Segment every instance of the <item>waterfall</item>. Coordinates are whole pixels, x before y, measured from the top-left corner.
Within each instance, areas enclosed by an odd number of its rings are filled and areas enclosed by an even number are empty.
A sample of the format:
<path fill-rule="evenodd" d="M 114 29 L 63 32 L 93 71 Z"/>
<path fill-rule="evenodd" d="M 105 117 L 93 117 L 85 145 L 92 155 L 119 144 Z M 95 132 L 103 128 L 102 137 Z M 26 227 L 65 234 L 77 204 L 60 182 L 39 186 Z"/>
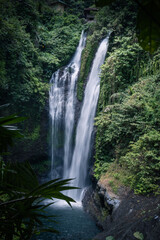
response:
<path fill-rule="evenodd" d="M 63 140 L 64 119 L 65 101 L 65 93 L 64 95 L 65 89 L 65 81 L 67 77 L 68 73 L 67 69 L 66 67 L 61 76 L 60 71 L 61 70 L 59 70 L 53 74 L 50 83 L 51 85 L 49 93 L 49 107 L 51 119 L 51 179 L 56 178 L 60 176 L 60 173 L 57 168 L 59 164 L 59 162 L 62 162 L 63 154 L 63 147 L 60 148 L 61 144 Z"/>
<path fill-rule="evenodd" d="M 67 177 L 71 178 L 75 178 L 71 185 L 82 188 L 80 189 L 70 192 L 70 196 L 77 200 L 81 200 L 81 193 L 86 183 L 86 178 L 88 167 L 88 160 L 91 142 L 91 136 L 93 131 L 94 119 L 99 95 L 100 87 L 100 77 L 99 77 L 101 65 L 104 63 L 105 58 L 108 47 L 109 36 L 107 36 L 100 44 L 94 59 L 87 85 L 86 86 L 83 103 L 80 116 L 77 127 L 76 135 L 76 139 L 74 151 L 71 165 L 69 173 Z"/>
<path fill-rule="evenodd" d="M 61 69 L 54 73 L 50 81 L 51 86 L 49 93 L 49 109 L 51 120 L 51 178 L 56 177 L 60 177 L 67 178 L 71 162 L 73 149 L 73 132 L 75 116 L 76 87 L 76 83 L 80 67 L 80 63 L 82 51 L 85 46 L 86 36 L 83 30 L 81 36 L 78 46 L 74 55 L 71 61 L 67 67 L 63 70 Z M 63 169 L 61 168 L 63 164 Z"/>
<path fill-rule="evenodd" d="M 51 178 L 55 177 L 74 178 L 71 185 L 82 188 L 71 192 L 69 190 L 66 194 L 71 196 L 76 200 L 80 200 L 81 193 L 86 185 L 86 179 L 88 167 L 88 161 L 91 144 L 91 138 L 93 130 L 94 120 L 99 95 L 100 85 L 100 80 L 99 75 L 101 66 L 104 62 L 108 46 L 109 35 L 101 42 L 95 56 L 89 76 L 84 95 L 84 98 L 79 120 L 77 126 L 75 143 L 73 140 L 73 135 L 75 124 L 75 116 L 76 94 L 76 84 L 80 68 L 82 52 L 85 46 L 86 38 L 84 32 L 82 32 L 79 44 L 73 58 L 67 67 L 60 69 L 54 73 L 50 82 L 51 85 L 49 93 L 49 105 L 51 121 Z"/>
<path fill-rule="evenodd" d="M 78 75 L 80 68 L 81 61 L 80 63 L 82 51 L 84 49 L 85 45 L 86 37 L 84 34 L 84 32 L 82 32 L 81 38 L 79 44 L 72 61 L 69 65 L 69 68 L 70 66 L 72 72 L 70 80 L 70 85 L 68 93 L 68 97 L 66 103 L 65 123 L 65 135 L 64 154 L 64 159 L 63 174 L 63 178 L 67 178 L 68 177 L 68 173 L 70 166 L 72 155 L 72 148 L 73 144 L 72 139 L 73 135 L 73 131 L 75 116 L 75 110 L 76 90 L 76 80 L 78 79 Z"/>

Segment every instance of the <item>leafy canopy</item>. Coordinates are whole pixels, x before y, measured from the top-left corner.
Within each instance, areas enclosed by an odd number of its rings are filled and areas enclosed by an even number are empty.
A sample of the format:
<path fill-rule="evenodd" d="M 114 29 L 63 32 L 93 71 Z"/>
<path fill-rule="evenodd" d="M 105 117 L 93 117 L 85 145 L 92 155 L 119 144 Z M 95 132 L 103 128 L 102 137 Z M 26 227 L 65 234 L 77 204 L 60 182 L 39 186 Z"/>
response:
<path fill-rule="evenodd" d="M 159 16 L 160 12 L 160 5 L 159 0 L 141 0 L 143 1 L 136 0 L 132 0 L 138 4 L 139 8 L 137 19 L 137 34 L 139 42 L 143 49 L 152 53 L 156 51 L 160 45 L 160 20 Z M 112 3 L 116 1 L 117 0 L 95 0 L 96 6 L 99 7 L 103 7 Z"/>

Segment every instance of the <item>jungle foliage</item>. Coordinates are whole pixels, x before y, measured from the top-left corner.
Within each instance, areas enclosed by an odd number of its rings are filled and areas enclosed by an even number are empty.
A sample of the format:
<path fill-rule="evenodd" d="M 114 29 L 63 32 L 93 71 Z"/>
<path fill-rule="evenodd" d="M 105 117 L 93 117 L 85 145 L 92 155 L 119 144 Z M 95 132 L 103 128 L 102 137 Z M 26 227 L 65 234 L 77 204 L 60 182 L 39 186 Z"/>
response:
<path fill-rule="evenodd" d="M 54 11 L 54 9 L 44 1 L 34 1 L 30 0 L 20 1 L 8 1 L 0 0 L 0 43 L 1 47 L 0 52 L 0 72 L 1 76 L 0 89 L 1 92 L 0 101 L 6 103 L 6 100 L 14 105 L 14 108 L 25 115 L 34 117 L 38 119 L 39 114 L 43 111 L 48 95 L 48 91 L 49 87 L 48 83 L 53 72 L 60 67 L 67 64 L 74 52 L 78 42 L 81 30 L 81 23 L 77 16 L 70 14 L 66 12 L 62 15 Z M 29 105 L 32 105 L 32 109 L 30 109 Z"/>
<path fill-rule="evenodd" d="M 87 39 L 86 46 L 83 51 L 82 54 L 82 58 L 80 72 L 77 85 L 77 97 L 79 101 L 82 101 L 83 99 L 84 90 L 87 78 L 89 74 L 92 63 L 98 47 L 98 45 L 101 39 L 107 34 L 107 29 L 105 28 L 100 29 L 102 30 L 91 32 L 94 30 L 91 30 L 91 26 L 89 26 L 89 33 Z"/>
<path fill-rule="evenodd" d="M 95 173 L 98 178 L 103 172 L 107 171 L 109 164 L 115 162 L 128 171 L 129 171 L 129 179 L 127 175 L 128 182 L 137 193 L 144 193 L 158 190 L 159 179 L 158 178 L 160 169 L 159 148 L 159 132 L 160 124 L 159 119 L 160 113 L 159 108 L 160 94 L 159 75 L 146 78 L 142 78 L 136 83 L 131 86 L 124 91 L 114 96 L 114 102 L 111 104 L 107 104 L 104 110 L 100 113 L 96 119 L 97 130 L 96 149 L 96 154 Z"/>
<path fill-rule="evenodd" d="M 60 199 L 66 201 L 70 205 L 74 200 L 67 196 L 62 193 L 63 190 L 74 189 L 76 188 L 68 186 L 70 180 L 65 180 L 55 179 L 50 181 L 43 184 L 39 184 L 38 180 L 34 172 L 29 163 L 8 163 L 6 164 L 2 161 L 0 161 L 0 236 L 2 240 L 5 239 L 9 240 L 16 239 L 20 239 L 29 240 L 34 235 L 40 234 L 40 232 L 48 232 L 57 233 L 59 232 L 52 228 L 47 228 L 43 226 L 43 219 L 47 219 L 49 222 L 53 221 L 54 223 L 55 216 L 47 216 L 45 210 L 49 205 L 54 204 L 54 199 Z M 44 204 L 43 200 L 50 199 L 50 203 Z"/>
<path fill-rule="evenodd" d="M 32 236 L 41 232 L 48 232 L 57 233 L 56 229 L 48 228 L 44 228 L 43 224 L 42 219 L 47 218 L 49 222 L 54 220 L 55 216 L 46 216 L 45 209 L 50 205 L 54 203 L 54 198 L 64 200 L 70 205 L 75 201 L 71 198 L 63 194 L 62 191 L 70 189 L 75 189 L 75 187 L 68 186 L 70 179 L 64 180 L 56 179 L 40 184 L 39 183 L 38 179 L 29 163 L 25 162 L 17 163 L 19 162 L 4 162 L 3 157 L 7 153 L 9 145 L 13 145 L 15 138 L 23 137 L 21 133 L 17 127 L 17 123 L 18 123 L 26 119 L 15 115 L 9 115 L 11 116 L 0 117 L 0 238 L 3 240 L 24 239 L 29 240 Z M 50 203 L 44 204 L 43 200 L 50 199 L 51 201 Z M 1 106 L 2 108 L 7 106 Z"/>
<path fill-rule="evenodd" d="M 138 5 L 137 22 L 137 34 L 139 42 L 143 49 L 150 52 L 151 53 L 155 52 L 160 45 L 160 37 L 159 39 L 160 33 L 160 22 L 159 18 L 160 4 L 158 0 L 132 0 L 132 2 L 134 2 Z M 101 7 L 114 3 L 117 0 L 95 0 L 95 2 L 96 6 Z"/>
<path fill-rule="evenodd" d="M 96 123 L 97 129 L 95 149 L 96 148 L 94 171 L 97 179 L 105 173 L 110 174 L 121 181 L 121 183 L 130 186 L 137 193 L 145 194 L 153 192 L 158 195 L 160 181 L 159 177 L 160 167 L 159 149 L 160 113 L 159 109 L 160 97 L 160 53 L 159 49 L 151 56 L 140 47 L 136 34 L 136 27 L 135 23 L 136 15 L 136 5 L 132 2 L 117 1 L 110 6 L 103 7 L 100 12 L 97 17 L 99 23 L 102 23 L 113 29 L 110 39 L 110 45 L 106 60 L 102 67 L 101 76 L 101 86 Z M 112 6 L 117 10 L 112 12 Z M 120 10 L 123 5 L 125 10 Z M 107 23 L 109 15 L 110 23 Z M 101 16 L 107 16 L 106 18 Z"/>
<path fill-rule="evenodd" d="M 51 3 L 52 1 L 25 0 L 23 1 L 19 0 L 11 1 L 0 0 L 0 80 L 0 104 L 10 103 L 10 107 L 8 109 L 8 114 L 17 113 L 22 116 L 27 116 L 28 119 L 25 124 L 21 123 L 20 126 L 25 134 L 25 138 L 16 144 L 12 150 L 15 151 L 15 159 L 17 156 L 17 152 L 22 152 L 21 153 L 18 159 L 24 156 L 31 158 L 37 153 L 32 153 L 36 148 L 40 154 L 46 152 L 44 157 L 47 161 L 47 132 L 44 126 L 47 125 L 46 120 L 48 123 L 47 105 L 49 86 L 49 81 L 54 71 L 55 71 L 59 68 L 68 64 L 74 53 L 78 43 L 82 28 L 82 21 L 74 11 L 77 8 L 74 6 L 71 12 L 72 5 L 66 9 L 64 13 L 56 12 Z"/>
<path fill-rule="evenodd" d="M 119 42 L 122 35 L 128 37 L 132 34 L 131 25 L 134 30 L 136 26 L 136 23 L 137 5 L 129 1 L 127 1 L 117 0 L 116 2 L 111 5 L 100 8 L 97 13 L 92 13 L 93 15 L 95 14 L 95 21 L 86 23 L 87 35 L 88 35 L 87 40 L 86 47 L 83 51 L 82 56 L 82 62 L 80 71 L 80 75 L 78 81 L 77 92 L 77 96 L 80 101 L 82 101 L 83 97 L 83 93 L 86 81 L 93 61 L 98 45 L 103 38 L 107 36 L 108 32 L 111 31 L 110 44 L 109 48 L 111 48 L 112 44 L 112 39 L 115 34 L 118 38 L 119 36 Z M 115 43 L 115 49 L 118 45 L 117 41 L 117 46 Z M 126 20 L 127 17 L 127 22 Z"/>

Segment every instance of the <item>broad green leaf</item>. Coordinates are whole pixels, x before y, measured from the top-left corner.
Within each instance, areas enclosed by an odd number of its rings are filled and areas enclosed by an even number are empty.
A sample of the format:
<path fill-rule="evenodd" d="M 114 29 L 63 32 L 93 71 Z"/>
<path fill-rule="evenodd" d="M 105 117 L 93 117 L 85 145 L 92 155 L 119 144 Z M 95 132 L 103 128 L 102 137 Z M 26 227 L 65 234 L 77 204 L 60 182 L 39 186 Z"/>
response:
<path fill-rule="evenodd" d="M 107 238 L 106 236 L 106 240 L 114 240 L 116 239 L 112 236 L 108 236 Z"/>
<path fill-rule="evenodd" d="M 6 152 L 8 147 L 9 146 L 13 145 L 14 141 L 14 138 L 21 138 L 23 136 L 17 128 L 17 127 L 12 124 L 16 124 L 26 119 L 27 118 L 21 117 L 19 117 L 14 114 L 6 117 L 0 117 L 0 153 Z M 10 125 L 11 124 L 13 125 Z"/>
<path fill-rule="evenodd" d="M 144 238 L 143 234 L 139 232 L 136 232 L 132 235 L 135 235 L 133 236 L 139 240 L 144 240 Z"/>
<path fill-rule="evenodd" d="M 2 125 L 15 124 L 23 121 L 26 120 L 26 117 L 19 117 L 14 114 L 15 115 L 11 115 L 6 117 L 0 117 L 0 125 Z"/>
<path fill-rule="evenodd" d="M 0 163 L 0 195 L 7 195 L 7 199 L 4 199 L 0 204 L 0 210 L 1 214 L 0 219 L 0 225 L 3 225 L 3 218 L 8 219 L 4 228 L 3 232 L 5 232 L 13 221 L 16 229 L 22 230 L 22 225 L 24 225 L 24 232 L 27 224 L 27 230 L 33 232 L 33 229 L 36 225 L 35 232 L 48 232 L 57 233 L 57 231 L 49 228 L 45 229 L 43 227 L 42 219 L 46 219 L 49 222 L 54 221 L 55 215 L 48 216 L 45 210 L 47 207 L 54 203 L 54 198 L 60 199 L 66 201 L 71 207 L 71 202 L 75 201 L 71 198 L 64 195 L 61 191 L 75 188 L 71 186 L 66 186 L 70 181 L 72 179 L 59 180 L 61 179 L 55 179 L 41 185 L 39 184 L 35 175 L 29 163 L 10 163 L 4 164 Z M 45 205 L 43 205 L 42 201 L 49 198 L 53 200 L 53 202 Z"/>

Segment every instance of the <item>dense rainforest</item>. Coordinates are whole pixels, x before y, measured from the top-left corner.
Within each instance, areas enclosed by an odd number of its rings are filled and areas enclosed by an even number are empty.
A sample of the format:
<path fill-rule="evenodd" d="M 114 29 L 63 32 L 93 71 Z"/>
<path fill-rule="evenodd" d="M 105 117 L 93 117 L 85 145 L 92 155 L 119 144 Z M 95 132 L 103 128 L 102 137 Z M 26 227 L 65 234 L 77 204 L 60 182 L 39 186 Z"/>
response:
<path fill-rule="evenodd" d="M 136 194 L 144 196 L 159 196 L 160 192 L 160 110 L 159 106 L 160 100 L 160 49 L 158 48 L 152 53 L 145 51 L 137 36 L 137 16 L 140 6 L 134 1 L 117 0 L 110 4 L 102 6 L 97 10 L 90 13 L 95 16 L 93 21 L 86 21 L 83 8 L 95 7 L 95 0 L 66 0 L 66 7 L 63 13 L 54 9 L 53 0 L 13 0 L 0 0 L 0 106 L 1 116 L 13 116 L 6 120 L 11 124 L 17 123 L 15 114 L 27 118 L 20 118 L 18 126 L 23 134 L 23 139 L 21 134 L 14 135 L 21 138 L 7 143 L 10 148 L 4 148 L 4 142 L 7 138 L 1 138 L 0 145 L 0 158 L 4 160 L 1 164 L 1 188 L 3 184 L 3 170 L 6 162 L 12 162 L 8 168 L 21 173 L 16 180 L 17 182 L 25 175 L 24 179 L 32 176 L 32 180 L 37 181 L 28 162 L 20 171 L 20 166 L 11 165 L 16 161 L 20 162 L 29 161 L 39 178 L 43 177 L 50 171 L 48 111 L 48 94 L 50 86 L 49 82 L 52 75 L 55 71 L 67 65 L 72 57 L 77 47 L 82 29 L 87 33 L 86 45 L 82 53 L 81 66 L 77 84 L 77 97 L 79 104 L 83 101 L 85 88 L 94 57 L 99 44 L 103 38 L 110 34 L 108 51 L 105 62 L 101 67 L 100 82 L 100 92 L 95 121 L 95 129 L 94 152 L 91 161 L 90 171 L 96 181 L 106 180 L 116 195 L 121 186 L 125 186 Z M 26 240 L 33 234 L 33 229 L 29 229 L 29 236 L 26 229 L 28 222 L 22 222 L 22 233 L 17 222 L 14 240 L 23 238 L 17 238 L 26 234 Z M 64 189 L 64 185 L 68 183 L 62 181 L 59 185 L 53 182 L 52 183 L 57 189 L 54 195 L 63 198 L 59 192 Z M 0 231 L 2 238 L 8 240 L 13 239 L 8 235 L 4 237 L 3 232 L 7 229 L 10 223 Z M 28 186 L 24 184 L 23 191 L 29 192 L 33 181 L 28 181 Z M 34 194 L 39 194 L 44 187 L 40 187 L 36 181 L 34 187 L 38 189 Z M 49 192 L 42 192 L 40 197 L 51 197 Z M 0 203 L 6 198 L 2 190 Z M 28 174 L 24 174 L 24 167 L 28 168 Z M 4 179 L 9 179 L 7 169 Z M 65 198 L 69 204 L 73 199 Z M 143 239 L 142 234 L 135 239 Z M 14 192 L 12 192 L 11 200 L 13 198 Z M 36 215 L 34 220 L 38 222 Z M 4 219 L 0 219 L 1 225 Z M 33 222 L 29 226 L 33 228 Z M 0 126 L 4 125 L 0 121 Z M 18 186 L 20 191 L 22 186 Z M 32 201 L 28 204 L 32 205 Z"/>
<path fill-rule="evenodd" d="M 48 166 L 48 136 L 47 127 L 48 118 L 47 114 L 48 108 L 48 101 L 49 81 L 54 71 L 68 63 L 74 53 L 77 46 L 82 28 L 83 18 L 82 20 L 84 7 L 90 5 L 92 1 L 68 1 L 68 9 L 63 14 L 59 14 L 52 6 L 52 1 L 30 1 L 0 1 L 0 11 L 1 21 L 0 42 L 1 46 L 0 55 L 1 60 L 0 71 L 1 76 L 0 89 L 1 94 L 0 99 L 1 105 L 8 103 L 11 105 L 6 109 L 11 113 L 16 113 L 22 116 L 26 116 L 27 120 L 19 127 L 23 128 L 24 137 L 12 150 L 12 160 L 20 160 L 29 159 L 42 174 Z M 42 159 L 42 170 L 40 170 L 36 163 L 38 158 L 38 165 Z"/>
<path fill-rule="evenodd" d="M 112 20 L 108 24 L 110 28 L 114 29 L 111 35 L 110 50 L 105 63 L 102 68 L 101 79 L 101 89 L 98 108 L 98 112 L 96 120 L 97 132 L 96 138 L 95 173 L 97 178 L 108 169 L 108 173 L 115 177 L 115 179 L 129 185 L 135 192 L 144 194 L 152 192 L 159 194 L 159 149 L 159 126 L 159 103 L 160 91 L 159 87 L 160 61 L 160 54 L 159 49 L 152 55 L 142 49 L 137 41 L 136 32 L 136 4 L 130 3 L 124 6 L 119 4 L 113 18 L 112 9 L 108 12 L 107 8 L 102 8 L 103 13 L 98 15 L 98 21 L 102 23 L 102 14 L 108 15 L 112 13 Z"/>

